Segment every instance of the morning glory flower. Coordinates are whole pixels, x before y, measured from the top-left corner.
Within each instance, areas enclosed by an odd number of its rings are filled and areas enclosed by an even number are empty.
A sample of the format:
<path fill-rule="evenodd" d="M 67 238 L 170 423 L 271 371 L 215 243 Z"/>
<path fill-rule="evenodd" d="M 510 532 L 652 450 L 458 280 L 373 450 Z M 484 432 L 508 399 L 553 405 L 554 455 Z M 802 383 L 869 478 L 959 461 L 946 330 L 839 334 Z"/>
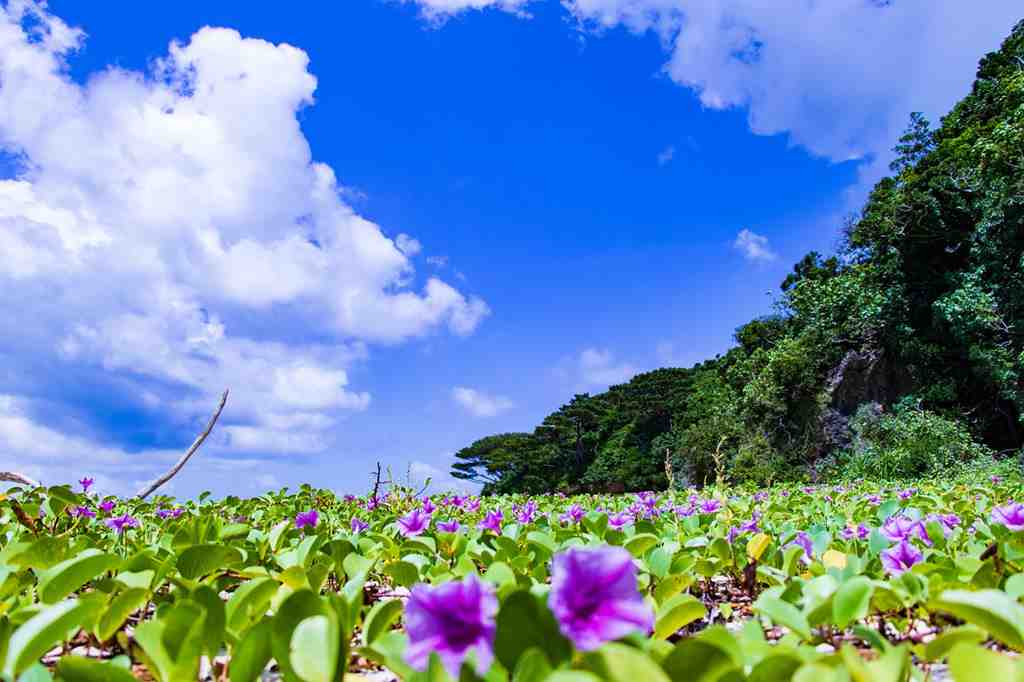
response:
<path fill-rule="evenodd" d="M 422 671 L 427 669 L 431 654 L 436 652 L 445 668 L 453 678 L 457 678 L 464 661 L 471 653 L 475 656 L 476 672 L 483 676 L 493 663 L 493 646 L 496 628 L 495 617 L 498 610 L 498 602 L 493 587 L 480 581 L 474 574 L 461 581 L 452 581 L 435 586 L 420 584 L 413 588 L 404 610 L 404 620 L 410 643 L 405 653 L 405 660 L 413 668 Z"/>
<path fill-rule="evenodd" d="M 566 523 L 578 523 L 585 517 L 585 512 L 581 505 L 577 504 L 573 504 L 561 515 L 560 520 Z"/>
<path fill-rule="evenodd" d="M 906 501 L 912 498 L 917 492 L 917 490 L 913 488 L 910 488 L 899 491 L 898 496 L 901 501 Z"/>
<path fill-rule="evenodd" d="M 561 631 L 581 651 L 594 650 L 606 642 L 618 639 L 637 631 L 648 633 L 653 628 L 654 614 L 638 590 L 636 572 L 632 555 L 622 547 L 601 546 L 590 548 L 575 547 L 556 555 L 552 560 L 551 581 L 548 603 L 558 622 Z"/>
<path fill-rule="evenodd" d="M 406 537 L 411 537 L 420 535 L 427 529 L 430 523 L 431 519 L 430 515 L 417 508 L 397 520 L 400 533 Z"/>
<path fill-rule="evenodd" d="M 717 512 L 721 509 L 721 504 L 718 500 L 712 499 L 701 501 L 699 508 L 700 513 L 705 514 L 713 514 Z"/>
<path fill-rule="evenodd" d="M 991 483 L 996 485 L 1002 482 L 1002 477 L 997 475 L 993 475 L 990 477 Z"/>
<path fill-rule="evenodd" d="M 443 532 L 450 533 L 457 533 L 460 527 L 459 520 L 451 519 L 446 521 L 440 521 L 436 524 L 438 529 Z"/>
<path fill-rule="evenodd" d="M 741 532 L 745 532 L 756 533 L 760 531 L 758 524 L 761 517 L 761 512 L 753 512 L 751 519 L 741 524 L 738 530 Z"/>
<path fill-rule="evenodd" d="M 627 512 L 619 512 L 608 516 L 608 526 L 614 530 L 620 530 L 626 526 L 632 524 L 634 521 L 633 517 Z"/>
<path fill-rule="evenodd" d="M 501 524 L 503 520 L 503 514 L 500 508 L 486 513 L 484 519 L 478 524 L 478 528 L 484 530 L 489 530 L 497 534 L 501 534 Z"/>
<path fill-rule="evenodd" d="M 797 546 L 803 549 L 803 560 L 809 563 L 813 555 L 813 544 L 811 539 L 807 533 L 803 531 L 799 531 L 794 539 L 785 546 Z"/>
<path fill-rule="evenodd" d="M 345 494 L 343 497 L 343 501 L 346 503 L 351 503 L 356 501 L 357 499 L 355 495 L 349 494 Z"/>
<path fill-rule="evenodd" d="M 82 487 L 83 493 L 88 493 L 89 489 L 94 483 L 94 479 L 88 477 L 84 477 L 78 481 Z"/>
<path fill-rule="evenodd" d="M 162 508 L 157 510 L 156 514 L 160 519 L 176 518 L 180 517 L 183 512 L 183 509 L 179 508 L 170 509 Z"/>
<path fill-rule="evenodd" d="M 758 503 L 762 502 L 767 500 L 769 496 L 767 492 L 763 491 L 759 491 L 753 495 L 753 502 Z"/>
<path fill-rule="evenodd" d="M 1004 526 L 1010 530 L 1016 532 L 1024 530 L 1024 504 L 1011 501 L 1007 504 L 993 508 L 990 517 L 993 522 Z"/>
<path fill-rule="evenodd" d="M 860 523 L 857 527 L 847 526 L 841 532 L 842 537 L 847 540 L 851 540 L 855 538 L 861 540 L 865 539 L 870 536 L 871 528 L 864 523 Z"/>
<path fill-rule="evenodd" d="M 882 500 L 881 496 L 874 494 L 869 494 L 864 499 L 874 506 L 878 506 Z"/>
<path fill-rule="evenodd" d="M 369 528 L 369 524 L 356 516 L 352 516 L 350 523 L 350 527 L 353 534 L 359 534 Z"/>
<path fill-rule="evenodd" d="M 675 512 L 677 516 L 682 518 L 691 516 L 696 513 L 696 509 L 692 504 L 686 508 L 680 505 L 675 508 Z"/>
<path fill-rule="evenodd" d="M 735 526 L 731 526 L 727 533 L 727 542 L 731 545 L 740 534 L 740 530 Z"/>
<path fill-rule="evenodd" d="M 479 510 L 481 503 L 478 498 L 466 498 L 463 506 L 464 510 L 471 513 L 475 513 Z"/>
<path fill-rule="evenodd" d="M 424 497 L 422 501 L 422 508 L 425 513 L 430 514 L 437 508 L 429 497 Z"/>
<path fill-rule="evenodd" d="M 893 574 L 901 574 L 924 559 L 922 553 L 918 550 L 907 540 L 901 540 L 898 544 L 891 548 L 882 552 L 880 556 L 883 565 L 887 571 Z"/>
<path fill-rule="evenodd" d="M 69 510 L 69 513 L 73 516 L 77 518 L 96 518 L 96 513 L 92 510 L 83 506 L 77 506 Z"/>
<path fill-rule="evenodd" d="M 382 501 L 379 497 L 371 496 L 365 503 L 365 507 L 366 511 L 373 511 L 381 505 Z"/>
<path fill-rule="evenodd" d="M 116 501 L 108 499 L 101 502 L 98 506 L 101 511 L 108 514 L 113 510 L 116 505 Z"/>
<path fill-rule="evenodd" d="M 122 533 L 128 528 L 132 528 L 140 526 L 138 520 L 127 514 L 123 516 L 106 519 L 104 523 L 112 529 L 116 530 L 118 534 Z"/>
<path fill-rule="evenodd" d="M 808 495 L 812 495 L 815 491 L 815 488 L 812 486 L 806 486 L 802 488 L 803 492 Z"/>
<path fill-rule="evenodd" d="M 932 541 L 928 537 L 923 523 L 901 515 L 893 515 L 886 520 L 880 530 L 883 536 L 892 541 L 901 541 L 907 539 L 916 534 L 924 543 L 930 546 Z"/>
<path fill-rule="evenodd" d="M 532 500 L 530 500 L 520 508 L 517 513 L 517 521 L 522 524 L 529 524 L 534 520 L 538 511 L 538 506 L 536 502 Z"/>
<path fill-rule="evenodd" d="M 295 518 L 295 526 L 297 529 L 310 528 L 315 528 L 318 522 L 318 512 L 314 509 L 307 511 L 298 513 Z"/>

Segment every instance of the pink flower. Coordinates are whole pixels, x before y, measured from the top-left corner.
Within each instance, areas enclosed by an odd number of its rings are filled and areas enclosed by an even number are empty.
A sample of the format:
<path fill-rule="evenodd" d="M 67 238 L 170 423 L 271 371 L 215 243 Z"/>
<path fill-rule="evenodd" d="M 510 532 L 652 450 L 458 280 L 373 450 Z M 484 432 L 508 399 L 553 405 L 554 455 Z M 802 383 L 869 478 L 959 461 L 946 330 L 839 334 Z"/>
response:
<path fill-rule="evenodd" d="M 429 526 L 431 519 L 430 515 L 417 508 L 412 510 L 409 514 L 398 519 L 398 524 L 400 533 L 407 537 L 417 536 L 423 533 Z"/>
<path fill-rule="evenodd" d="M 881 552 L 881 560 L 883 565 L 887 571 L 893 574 L 900 574 L 908 570 L 914 565 L 922 561 L 923 557 L 922 553 L 918 550 L 907 540 L 902 540 L 896 545 L 888 550 Z"/>
<path fill-rule="evenodd" d="M 1024 504 L 1011 501 L 1008 504 L 995 507 L 992 511 L 990 517 L 993 522 L 1004 526 L 1011 531 L 1018 532 L 1024 530 Z"/>
<path fill-rule="evenodd" d="M 308 511 L 298 513 L 295 518 L 295 526 L 297 529 L 310 528 L 316 528 L 318 521 L 318 512 L 314 508 Z"/>

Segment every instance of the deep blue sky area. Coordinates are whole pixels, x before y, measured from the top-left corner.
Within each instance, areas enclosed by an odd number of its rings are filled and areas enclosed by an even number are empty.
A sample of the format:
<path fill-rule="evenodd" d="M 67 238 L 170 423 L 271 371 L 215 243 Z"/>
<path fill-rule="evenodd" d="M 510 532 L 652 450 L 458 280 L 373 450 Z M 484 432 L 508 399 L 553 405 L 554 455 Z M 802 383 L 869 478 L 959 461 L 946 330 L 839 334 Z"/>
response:
<path fill-rule="evenodd" d="M 50 0 L 48 12 L 86 33 L 81 49 L 67 57 L 71 78 L 82 87 L 108 67 L 148 74 L 173 40 L 184 44 L 203 26 L 230 27 L 246 37 L 293 45 L 306 53 L 317 84 L 313 103 L 297 113 L 314 160 L 334 168 L 346 203 L 392 238 L 404 232 L 422 243 L 410 285 L 415 292 L 436 274 L 464 294 L 481 297 L 491 311 L 470 334 L 460 336 L 439 328 L 397 341 L 367 340 L 365 356 L 347 364 L 348 390 L 371 394 L 366 409 L 337 410 L 326 450 L 287 454 L 226 452 L 222 456 L 262 460 L 276 483 L 293 485 L 308 478 L 343 489 L 361 489 L 372 462 L 380 459 L 400 468 L 417 461 L 420 473 L 444 469 L 450 453 L 491 432 L 528 429 L 578 391 L 603 391 L 602 379 L 671 364 L 691 364 L 728 349 L 736 326 L 771 309 L 771 295 L 796 260 L 809 250 L 834 251 L 844 216 L 864 195 L 860 174 L 892 141 L 854 160 L 816 157 L 784 130 L 770 135 L 752 133 L 749 106 L 707 107 L 696 90 L 665 70 L 674 37 L 629 30 L 624 21 L 596 31 L 555 2 L 529 3 L 527 17 L 496 9 L 430 15 L 430 4 L 356 0 L 334 3 L 106 3 Z M 202 411 L 167 413 L 132 399 L 140 379 L 118 383 L 132 372 L 95 362 L 75 372 L 81 383 L 44 395 L 28 377 L 21 389 L 34 400 L 28 412 L 57 430 L 144 456 L 147 449 L 186 445 Z M 316 328 L 273 329 L 280 319 L 261 310 L 249 325 L 286 343 L 350 341 Z M 491 414 L 476 414 L 452 395 L 455 387 L 468 387 L 500 403 Z M 736 245 L 745 229 L 764 247 L 759 253 Z M 34 378 L 47 373 L 46 359 L 26 358 Z M 174 390 L 174 380 L 150 376 L 159 394 Z M 189 478 L 177 492 L 189 495 L 201 482 Z M 589 348 L 602 358 L 597 369 L 585 359 Z M 1005 27 L 993 32 L 986 49 L 995 47 Z"/>

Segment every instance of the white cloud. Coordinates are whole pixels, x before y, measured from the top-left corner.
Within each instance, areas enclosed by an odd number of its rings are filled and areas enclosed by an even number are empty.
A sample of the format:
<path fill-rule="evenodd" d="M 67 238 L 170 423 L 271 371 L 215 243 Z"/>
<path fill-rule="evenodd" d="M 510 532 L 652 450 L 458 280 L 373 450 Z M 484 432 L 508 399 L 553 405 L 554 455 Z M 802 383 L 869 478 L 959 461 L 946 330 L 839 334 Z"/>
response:
<path fill-rule="evenodd" d="M 518 14 L 524 15 L 526 6 L 535 0 L 405 0 L 418 4 L 429 19 L 440 20 L 467 10 L 481 10 L 489 8 L 494 8 Z"/>
<path fill-rule="evenodd" d="M 425 259 L 427 263 L 437 268 L 443 268 L 448 265 L 449 259 L 447 256 L 440 255 L 442 256 L 429 256 Z"/>
<path fill-rule="evenodd" d="M 422 251 L 422 246 L 420 242 L 406 234 L 402 233 L 395 238 L 395 243 L 398 249 L 404 254 L 409 257 L 415 256 Z"/>
<path fill-rule="evenodd" d="M 741 229 L 733 243 L 733 247 L 737 250 L 741 252 L 746 259 L 752 262 L 762 263 L 774 261 L 778 256 L 770 247 L 767 237 L 753 232 L 748 229 Z"/>
<path fill-rule="evenodd" d="M 453 452 L 442 456 L 434 463 L 419 460 L 411 462 L 409 466 L 409 474 L 413 486 L 418 488 L 426 486 L 429 493 L 446 492 L 453 492 L 461 494 L 479 493 L 480 485 L 452 477 L 450 471 L 451 464 L 455 461 Z"/>
<path fill-rule="evenodd" d="M 578 359 L 578 366 L 580 377 L 585 384 L 596 386 L 608 386 L 626 382 L 640 371 L 637 367 L 629 363 L 617 361 L 611 351 L 606 349 L 588 348 L 582 351 Z"/>
<path fill-rule="evenodd" d="M 471 334 L 490 311 L 486 303 L 432 276 L 417 291 L 411 257 L 423 248 L 415 238 L 401 233 L 393 240 L 350 207 L 332 168 L 315 160 L 297 119 L 298 110 L 313 104 L 316 79 L 308 70 L 308 56 L 296 47 L 247 38 L 230 29 L 202 28 L 185 43 L 173 43 L 148 74 L 112 67 L 94 74 L 84 86 L 69 78 L 67 61 L 84 42 L 84 34 L 34 4 L 15 0 L 0 10 L 0 149 L 23 160 L 18 178 L 0 181 L 0 283 L 5 317 L 0 323 L 0 371 L 18 368 L 26 358 L 58 365 L 66 377 L 82 377 L 99 368 L 136 382 L 140 405 L 168 407 L 177 421 L 205 415 L 224 386 L 234 389 L 222 425 L 229 448 L 307 452 L 325 449 L 337 413 L 367 408 L 370 394 L 350 388 L 349 367 L 367 356 L 366 343 L 397 343 L 445 328 L 457 335 Z M 27 379 L 21 400 L 46 394 L 52 376 Z"/>
<path fill-rule="evenodd" d="M 666 165 L 672 161 L 675 155 L 676 150 L 674 145 L 669 145 L 657 154 L 657 162 L 660 167 Z"/>
<path fill-rule="evenodd" d="M 454 387 L 451 392 L 453 400 L 465 409 L 471 416 L 483 418 L 493 417 L 514 407 L 514 403 L 506 397 L 498 395 L 491 395 L 475 389 L 466 387 Z"/>

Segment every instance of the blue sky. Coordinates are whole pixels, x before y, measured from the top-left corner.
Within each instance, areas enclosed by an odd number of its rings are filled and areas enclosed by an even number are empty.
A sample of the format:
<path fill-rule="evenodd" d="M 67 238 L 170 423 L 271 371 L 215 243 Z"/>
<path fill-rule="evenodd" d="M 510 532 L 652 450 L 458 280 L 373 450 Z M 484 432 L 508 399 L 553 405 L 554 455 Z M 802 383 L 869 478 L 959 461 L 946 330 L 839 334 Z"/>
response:
<path fill-rule="evenodd" d="M 735 326 L 770 309 L 770 295 L 795 260 L 811 249 L 833 250 L 842 223 L 885 169 L 889 150 L 912 109 L 937 117 L 968 90 L 978 57 L 997 46 L 1020 13 L 1007 1 L 967 9 L 957 2 L 700 3 L 683 0 L 423 0 L 412 2 L 352 0 L 327 7 L 262 3 L 169 3 L 135 8 L 54 0 L 46 7 L 9 1 L 0 20 L 0 169 L 0 299 L 8 313 L 0 324 L 0 465 L 57 483 L 93 473 L 106 491 L 124 493 L 158 472 L 192 439 L 224 386 L 233 390 L 222 423 L 207 447 L 174 484 L 173 493 L 248 493 L 305 482 L 362 492 L 374 461 L 444 481 L 451 453 L 486 433 L 528 429 L 577 391 L 595 391 L 658 365 L 690 365 L 727 349 Z"/>

